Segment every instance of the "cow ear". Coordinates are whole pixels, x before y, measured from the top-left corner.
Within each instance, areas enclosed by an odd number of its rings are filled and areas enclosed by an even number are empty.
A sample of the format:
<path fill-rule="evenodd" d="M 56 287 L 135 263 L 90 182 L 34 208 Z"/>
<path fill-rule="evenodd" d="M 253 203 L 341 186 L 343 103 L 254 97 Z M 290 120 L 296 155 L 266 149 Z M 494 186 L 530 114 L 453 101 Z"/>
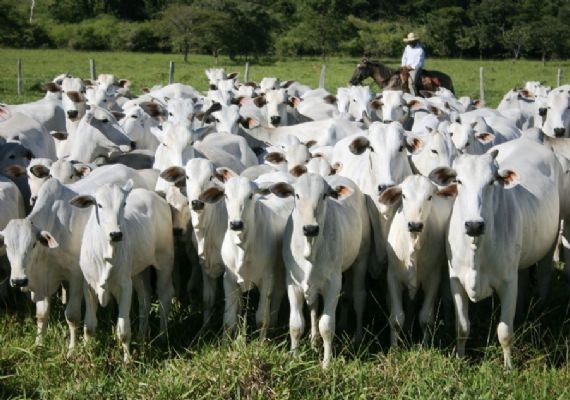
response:
<path fill-rule="evenodd" d="M 50 173 L 50 169 L 44 165 L 38 164 L 31 167 L 30 166 L 30 170 L 31 174 L 38 178 L 45 178 L 49 177 Z"/>
<path fill-rule="evenodd" d="M 396 204 L 401 201 L 402 193 L 402 189 L 398 186 L 394 186 L 387 189 L 385 189 L 379 197 L 379 202 L 383 204 L 388 206 L 392 206 Z"/>
<path fill-rule="evenodd" d="M 288 100 L 289 105 L 292 107 L 297 108 L 301 103 L 301 99 L 295 96 L 290 96 Z"/>
<path fill-rule="evenodd" d="M 280 152 L 270 152 L 272 153 L 268 153 L 265 158 L 266 161 L 272 163 L 277 163 L 286 162 L 286 158 L 284 154 Z"/>
<path fill-rule="evenodd" d="M 348 196 L 353 193 L 353 189 L 347 186 L 341 185 L 339 185 L 329 191 L 329 195 L 333 198 L 339 200 L 337 199 L 342 199 Z"/>
<path fill-rule="evenodd" d="M 259 108 L 262 108 L 264 105 L 265 107 L 266 101 L 265 96 L 258 96 L 253 99 L 254 104 Z"/>
<path fill-rule="evenodd" d="M 227 182 L 230 178 L 238 176 L 238 174 L 229 168 L 225 167 L 219 167 L 218 169 L 217 167 L 215 174 L 214 173 L 215 178 L 216 178 L 223 183 Z"/>
<path fill-rule="evenodd" d="M 457 174 L 455 170 L 451 168 L 447 167 L 438 167 L 431 171 L 428 177 L 434 183 L 439 186 L 446 186 L 455 181 Z"/>
<path fill-rule="evenodd" d="M 245 128 L 252 129 L 257 127 L 261 125 L 260 124 L 258 120 L 254 118 L 250 117 L 246 117 L 248 118 L 240 118 L 240 121 L 239 121 Z"/>
<path fill-rule="evenodd" d="M 496 136 L 491 133 L 485 132 L 482 133 L 479 133 L 475 135 L 478 140 L 483 144 L 488 144 L 493 142 Z"/>
<path fill-rule="evenodd" d="M 238 78 L 239 74 L 239 72 L 233 72 L 227 75 L 227 79 L 234 79 Z"/>
<path fill-rule="evenodd" d="M 59 140 L 66 140 L 68 136 L 68 134 L 67 132 L 59 131 L 51 131 L 50 134 L 54 139 Z"/>
<path fill-rule="evenodd" d="M 86 164 L 79 164 L 74 166 L 75 169 L 80 176 L 84 177 L 88 175 L 92 172 L 92 167 Z"/>
<path fill-rule="evenodd" d="M 303 165 L 297 165 L 289 171 L 290 174 L 295 177 L 299 177 L 306 173 L 307 173 L 307 167 Z"/>
<path fill-rule="evenodd" d="M 87 208 L 96 204 L 96 201 L 94 197 L 89 195 L 79 195 L 81 196 L 76 196 L 69 201 L 69 203 L 73 206 L 80 208 Z"/>
<path fill-rule="evenodd" d="M 38 231 L 36 238 L 42 245 L 51 248 L 51 249 L 59 247 L 59 244 L 51 234 L 50 232 L 46 231 Z"/>
<path fill-rule="evenodd" d="M 60 87 L 54 82 L 46 82 L 44 85 L 45 90 L 54 93 L 56 93 L 60 91 Z"/>
<path fill-rule="evenodd" d="M 415 99 L 408 102 L 407 105 L 410 110 L 414 110 L 420 108 L 421 108 L 421 102 L 418 100 Z"/>
<path fill-rule="evenodd" d="M 457 193 L 457 183 L 453 183 L 449 185 L 437 190 L 435 194 L 441 197 L 448 198 L 454 197 Z"/>
<path fill-rule="evenodd" d="M 331 166 L 331 170 L 330 175 L 337 175 L 342 169 L 342 163 L 340 162 L 336 162 L 335 164 Z"/>
<path fill-rule="evenodd" d="M 131 83 L 129 80 L 125 79 L 120 79 L 118 85 L 120 86 L 118 87 L 124 88 L 129 87 Z"/>
<path fill-rule="evenodd" d="M 111 111 L 112 114 L 115 118 L 118 121 L 124 118 L 125 117 L 125 113 L 116 111 Z"/>
<path fill-rule="evenodd" d="M 280 87 L 283 88 L 287 89 L 288 88 L 296 81 L 294 80 L 290 80 L 286 81 L 282 83 L 281 83 Z"/>
<path fill-rule="evenodd" d="M 492 158 L 493 160 L 496 159 L 497 155 L 498 155 L 499 151 L 498 149 L 496 149 L 492 150 L 489 154 Z"/>
<path fill-rule="evenodd" d="M 415 155 L 419 153 L 423 150 L 424 146 L 424 141 L 420 138 L 416 136 L 410 135 L 405 138 L 404 143 L 407 149 L 410 153 Z"/>
<path fill-rule="evenodd" d="M 210 106 L 206 112 L 206 114 L 210 114 L 214 112 L 220 111 L 222 109 L 222 105 L 221 104 L 217 102 L 213 102 L 211 106 Z"/>
<path fill-rule="evenodd" d="M 361 155 L 364 151 L 370 147 L 370 143 L 368 139 L 364 137 L 360 136 L 353 140 L 351 144 L 349 145 L 349 149 L 353 154 L 357 155 Z"/>
<path fill-rule="evenodd" d="M 93 86 L 94 84 L 92 80 L 90 79 L 84 79 L 83 82 L 84 85 L 87 86 Z"/>
<path fill-rule="evenodd" d="M 501 170 L 497 172 L 496 180 L 500 185 L 506 189 L 511 189 L 517 186 L 520 182 L 520 178 L 518 174 L 514 171 L 510 170 Z"/>
<path fill-rule="evenodd" d="M 370 102 L 371 105 L 374 110 L 380 110 L 383 104 L 381 100 L 376 99 Z"/>
<path fill-rule="evenodd" d="M 317 141 L 315 140 L 310 140 L 304 143 L 304 144 L 308 149 L 316 145 L 317 143 Z"/>
<path fill-rule="evenodd" d="M 11 165 L 6 168 L 5 169 L 4 171 L 6 175 L 13 178 L 17 178 L 22 176 L 27 175 L 26 169 L 22 166 L 18 165 Z M 49 175 L 49 171 L 48 169 L 48 173 Z"/>
<path fill-rule="evenodd" d="M 286 198 L 293 195 L 294 194 L 294 190 L 293 186 L 289 184 L 284 182 L 280 182 L 280 183 L 273 184 L 269 189 L 273 194 L 281 198 Z"/>
<path fill-rule="evenodd" d="M 122 191 L 128 194 L 133 188 L 134 187 L 134 183 L 132 179 L 128 179 L 125 183 L 121 188 Z"/>
<path fill-rule="evenodd" d="M 198 199 L 203 202 L 206 203 L 215 203 L 219 201 L 224 195 L 225 192 L 223 188 L 215 187 L 211 187 L 199 195 Z"/>
<path fill-rule="evenodd" d="M 179 180 L 183 180 L 186 176 L 185 171 L 182 167 L 174 166 L 173 166 L 166 169 L 162 172 L 160 173 L 160 177 L 165 180 L 169 182 L 176 182 Z"/>

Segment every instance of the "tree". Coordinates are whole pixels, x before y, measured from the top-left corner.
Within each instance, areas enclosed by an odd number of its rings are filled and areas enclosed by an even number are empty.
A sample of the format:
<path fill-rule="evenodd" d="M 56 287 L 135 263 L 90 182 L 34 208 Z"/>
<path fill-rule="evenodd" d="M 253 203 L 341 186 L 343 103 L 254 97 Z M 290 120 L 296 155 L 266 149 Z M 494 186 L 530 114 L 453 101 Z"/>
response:
<path fill-rule="evenodd" d="M 460 7 L 446 7 L 431 12 L 427 15 L 425 28 L 426 34 L 422 40 L 426 48 L 430 50 L 435 55 L 447 57 L 458 53 L 459 48 L 457 42 L 459 37 L 461 37 L 461 27 L 465 25 L 467 18 L 465 11 Z"/>
<path fill-rule="evenodd" d="M 524 23 L 522 24 L 517 24 L 508 30 L 503 34 L 503 40 L 505 47 L 511 50 L 513 54 L 514 59 L 516 60 L 520 58 L 522 52 L 526 50 L 530 50 L 532 47 L 532 36 L 533 36 L 531 27 L 528 24 Z"/>
<path fill-rule="evenodd" d="M 401 56 L 404 44 L 402 40 L 408 32 L 412 30 L 411 24 L 396 20 L 383 20 L 375 22 L 369 22 L 349 15 L 348 20 L 357 30 L 359 44 L 365 54 L 369 54 L 375 57 L 388 57 Z"/>

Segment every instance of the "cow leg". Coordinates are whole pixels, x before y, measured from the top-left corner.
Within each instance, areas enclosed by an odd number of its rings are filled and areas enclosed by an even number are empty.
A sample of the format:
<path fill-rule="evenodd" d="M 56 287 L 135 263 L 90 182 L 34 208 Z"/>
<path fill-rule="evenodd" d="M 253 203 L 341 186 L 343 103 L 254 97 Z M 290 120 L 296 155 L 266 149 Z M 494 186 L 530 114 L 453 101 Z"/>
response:
<path fill-rule="evenodd" d="M 36 302 L 36 310 L 37 330 L 37 334 L 35 342 L 36 346 L 41 346 L 43 343 L 43 338 L 44 338 L 47 326 L 47 320 L 49 316 L 50 306 L 50 301 L 49 297 L 45 297 L 45 298 Z"/>
<path fill-rule="evenodd" d="M 128 364 L 131 360 L 130 350 L 129 347 L 131 335 L 130 316 L 130 312 L 132 297 L 132 279 L 127 279 L 120 288 L 118 307 L 119 311 L 117 326 L 117 334 L 123 348 L 124 354 L 124 362 Z"/>
<path fill-rule="evenodd" d="M 405 321 L 405 312 L 404 312 L 402 299 L 403 295 L 402 285 L 395 273 L 393 273 L 389 265 L 387 276 L 390 310 L 390 317 L 389 317 L 391 333 L 391 346 L 396 347 L 400 344 L 401 334 Z"/>
<path fill-rule="evenodd" d="M 95 293 L 91 287 L 84 280 L 83 285 L 83 292 L 86 304 L 85 310 L 84 333 L 84 339 L 87 343 L 95 334 L 97 323 L 97 318 L 96 314 L 98 306 L 98 301 L 96 297 Z"/>
<path fill-rule="evenodd" d="M 171 259 L 160 264 L 161 268 L 156 270 L 157 274 L 157 291 L 160 308 L 160 334 L 161 340 L 168 340 L 168 318 L 170 311 L 174 294 L 174 287 L 172 279 L 172 270 L 173 260 Z"/>
<path fill-rule="evenodd" d="M 304 299 L 302 291 L 300 288 L 288 281 L 287 290 L 290 306 L 289 330 L 291 341 L 291 350 L 293 351 L 298 348 L 300 339 L 304 331 L 304 327 L 305 323 L 303 315 L 303 309 Z"/>
<path fill-rule="evenodd" d="M 233 277 L 227 272 L 225 272 L 223 281 L 224 285 L 225 302 L 224 317 L 224 328 L 226 332 L 230 336 L 234 334 L 237 323 L 238 315 L 240 313 L 241 293 L 239 286 Z"/>
<path fill-rule="evenodd" d="M 342 278 L 340 274 L 336 276 L 331 277 L 329 283 L 326 287 L 324 293 L 324 302 L 323 313 L 319 322 L 319 329 L 321 336 L 323 338 L 324 352 L 322 367 L 326 369 L 330 364 L 332 357 L 332 347 L 335 330 L 335 317 L 338 300 L 342 285 Z"/>
<path fill-rule="evenodd" d="M 552 276 L 554 270 L 553 259 L 557 244 L 557 240 L 553 245 L 550 251 L 538 262 L 537 267 L 538 285 L 539 293 L 539 297 L 541 301 L 545 302 L 548 297 L 551 284 Z"/>
<path fill-rule="evenodd" d="M 67 302 L 65 313 L 66 320 L 70 331 L 69 351 L 73 350 L 76 344 L 77 336 L 77 326 L 81 319 L 81 306 L 83 290 L 82 291 L 83 281 L 83 276 L 75 276 L 69 283 L 69 286 Z"/>
<path fill-rule="evenodd" d="M 202 271 L 203 289 L 203 328 L 207 326 L 210 321 L 212 317 L 215 300 L 215 296 L 217 288 L 217 279 L 210 276 L 204 271 Z"/>
<path fill-rule="evenodd" d="M 271 301 L 270 316 L 270 326 L 273 327 L 277 326 L 279 313 L 281 306 L 285 293 L 285 277 L 283 272 L 276 274 L 274 284 Z"/>
<path fill-rule="evenodd" d="M 470 322 L 468 312 L 469 302 L 466 292 L 457 278 L 451 276 L 450 281 L 450 285 L 455 307 L 457 342 L 457 357 L 462 358 L 465 356 L 465 345 L 470 332 Z"/>
<path fill-rule="evenodd" d="M 314 295 L 314 299 L 310 302 L 309 307 L 310 311 L 311 327 L 310 339 L 312 348 L 317 350 L 319 340 L 320 336 L 318 328 L 318 317 L 319 297 Z"/>
<path fill-rule="evenodd" d="M 355 335 L 353 339 L 354 343 L 358 343 L 362 340 L 363 332 L 363 318 L 366 301 L 365 278 L 368 261 L 366 257 L 361 257 L 353 267 L 352 291 L 354 308 L 356 315 L 356 328 Z"/>
<path fill-rule="evenodd" d="M 512 360 L 511 358 L 512 344 L 514 337 L 514 331 L 513 327 L 516 308 L 517 292 L 517 281 L 516 277 L 514 279 L 497 289 L 497 291 L 501 304 L 501 310 L 500 321 L 497 328 L 497 332 L 498 338 L 503 350 L 504 360 L 504 367 L 507 369 L 512 369 Z"/>
<path fill-rule="evenodd" d="M 148 275 L 149 269 L 147 269 L 132 278 L 133 289 L 137 295 L 138 304 L 139 320 L 137 336 L 143 342 L 148 336 L 148 331 L 151 296 L 150 289 L 147 284 L 149 276 Z"/>
<path fill-rule="evenodd" d="M 273 281 L 273 277 L 268 278 L 270 279 L 265 280 L 259 288 L 259 301 L 258 308 L 256 314 L 256 323 L 257 327 L 260 331 L 260 338 L 265 339 L 267 335 L 268 325 L 269 327 L 269 320 L 270 310 L 272 291 Z"/>
<path fill-rule="evenodd" d="M 423 345 L 426 346 L 430 343 L 430 339 L 433 339 L 433 335 L 434 309 L 440 284 L 440 279 L 441 275 L 438 270 L 437 273 L 432 273 L 428 281 L 423 285 L 424 291 L 424 299 L 419 316 L 419 320 L 423 333 Z"/>

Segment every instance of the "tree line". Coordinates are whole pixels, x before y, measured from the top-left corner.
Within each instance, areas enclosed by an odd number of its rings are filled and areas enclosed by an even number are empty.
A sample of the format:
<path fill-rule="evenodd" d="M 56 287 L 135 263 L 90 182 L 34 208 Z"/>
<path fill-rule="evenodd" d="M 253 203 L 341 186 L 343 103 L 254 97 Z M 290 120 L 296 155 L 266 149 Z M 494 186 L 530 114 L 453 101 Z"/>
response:
<path fill-rule="evenodd" d="M 0 47 L 52 47 L 82 50 L 117 50 L 155 52 L 182 52 L 186 59 L 190 53 L 224 54 L 233 59 L 266 56 L 284 57 L 309 55 L 325 57 L 335 55 L 386 57 L 400 57 L 403 47 L 402 38 L 411 30 L 420 35 L 428 56 L 441 57 L 517 58 L 568 58 L 570 54 L 570 2 L 566 0 L 400 0 L 396 2 L 388 0 L 142 0 L 0 0 Z"/>

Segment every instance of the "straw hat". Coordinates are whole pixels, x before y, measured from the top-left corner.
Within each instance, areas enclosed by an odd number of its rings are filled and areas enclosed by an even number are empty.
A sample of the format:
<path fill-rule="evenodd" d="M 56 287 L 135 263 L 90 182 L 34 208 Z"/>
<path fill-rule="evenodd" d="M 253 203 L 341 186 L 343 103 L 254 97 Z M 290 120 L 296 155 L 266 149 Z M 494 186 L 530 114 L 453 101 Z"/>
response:
<path fill-rule="evenodd" d="M 407 37 L 402 40 L 405 42 L 419 41 L 419 37 L 413 32 L 409 32 L 411 33 L 408 33 Z"/>

